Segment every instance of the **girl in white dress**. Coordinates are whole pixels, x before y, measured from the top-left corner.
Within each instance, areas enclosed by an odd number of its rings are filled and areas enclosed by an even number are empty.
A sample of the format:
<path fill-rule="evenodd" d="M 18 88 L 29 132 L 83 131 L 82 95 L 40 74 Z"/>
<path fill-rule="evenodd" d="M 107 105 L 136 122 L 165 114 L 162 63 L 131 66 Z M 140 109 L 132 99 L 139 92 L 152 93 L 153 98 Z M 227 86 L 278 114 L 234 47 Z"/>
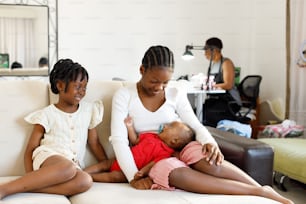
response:
<path fill-rule="evenodd" d="M 92 184 L 92 179 L 90 175 L 82 170 L 87 141 L 95 157 L 100 161 L 106 159 L 105 153 L 99 141 L 96 126 L 102 121 L 103 111 L 103 105 L 101 101 L 92 103 L 80 102 L 86 93 L 86 88 L 88 81 L 88 73 L 81 65 L 69 59 L 58 60 L 50 74 L 50 83 L 52 92 L 59 95 L 58 103 L 50 105 L 40 110 L 34 112 L 25 117 L 26 121 L 34 125 L 30 138 L 25 151 L 24 160 L 26 174 L 16 180 L 0 185 L 0 199 L 11 194 L 22 192 L 39 192 L 66 195 L 67 196 L 83 192 L 89 189 Z"/>

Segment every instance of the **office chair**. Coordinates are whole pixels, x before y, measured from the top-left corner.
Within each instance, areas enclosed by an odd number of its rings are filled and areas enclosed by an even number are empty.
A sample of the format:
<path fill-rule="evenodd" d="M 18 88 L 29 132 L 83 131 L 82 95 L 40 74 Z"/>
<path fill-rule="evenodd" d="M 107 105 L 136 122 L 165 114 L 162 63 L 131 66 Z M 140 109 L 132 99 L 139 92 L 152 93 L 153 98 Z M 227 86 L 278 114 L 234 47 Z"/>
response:
<path fill-rule="evenodd" d="M 229 109 L 235 120 L 242 123 L 248 124 L 251 120 L 255 119 L 256 109 L 258 97 L 259 95 L 260 85 L 262 78 L 260 75 L 248 75 L 239 83 L 238 88 L 237 86 L 242 102 L 242 106 L 241 106 L 239 111 L 235 113 L 234 108 L 238 106 L 237 102 L 233 101 L 229 102 Z"/>

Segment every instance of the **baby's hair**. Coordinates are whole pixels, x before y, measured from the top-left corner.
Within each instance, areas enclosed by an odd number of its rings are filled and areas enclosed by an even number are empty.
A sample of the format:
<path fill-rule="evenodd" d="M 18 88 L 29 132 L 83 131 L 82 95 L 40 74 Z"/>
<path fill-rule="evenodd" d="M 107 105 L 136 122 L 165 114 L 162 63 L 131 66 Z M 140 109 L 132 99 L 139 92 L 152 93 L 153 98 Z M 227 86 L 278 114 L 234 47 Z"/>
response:
<path fill-rule="evenodd" d="M 142 60 L 142 64 L 146 70 L 147 69 L 155 66 L 164 67 L 169 67 L 173 69 L 174 69 L 174 59 L 172 51 L 167 47 L 159 45 L 155 46 L 151 46 L 146 52 Z"/>
<path fill-rule="evenodd" d="M 188 128 L 186 129 L 187 139 L 187 143 L 191 142 L 191 141 L 195 140 L 195 134 L 191 127 L 188 125 L 184 123 L 184 125 Z"/>
<path fill-rule="evenodd" d="M 79 64 L 75 62 L 74 62 L 70 59 L 60 59 L 54 66 L 50 74 L 49 81 L 50 79 L 51 89 L 54 94 L 58 94 L 59 92 L 56 85 L 58 81 L 62 81 L 65 82 L 65 91 L 66 93 L 68 87 L 68 83 L 72 81 L 76 81 L 78 76 L 81 75 L 81 81 L 85 79 L 89 79 L 88 73 L 86 69 Z"/>
<path fill-rule="evenodd" d="M 180 150 L 184 148 L 182 147 L 184 147 L 190 142 L 195 140 L 195 134 L 191 127 L 185 123 L 183 123 L 185 127 L 184 126 L 184 131 L 182 131 L 182 134 L 184 134 L 184 140 L 179 144 L 178 145 L 175 149 L 176 150 Z"/>

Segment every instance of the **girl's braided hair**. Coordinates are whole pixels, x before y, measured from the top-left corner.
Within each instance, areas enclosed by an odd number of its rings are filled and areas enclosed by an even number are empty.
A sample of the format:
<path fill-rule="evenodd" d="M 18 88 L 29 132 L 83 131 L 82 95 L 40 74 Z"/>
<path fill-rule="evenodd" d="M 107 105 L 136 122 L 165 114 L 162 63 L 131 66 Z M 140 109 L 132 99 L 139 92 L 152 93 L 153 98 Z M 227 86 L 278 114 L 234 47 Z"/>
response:
<path fill-rule="evenodd" d="M 50 74 L 49 80 L 51 85 L 51 89 L 54 94 L 58 94 L 59 92 L 56 85 L 58 81 L 62 81 L 65 82 L 65 93 L 67 90 L 69 82 L 74 81 L 76 81 L 78 76 L 81 75 L 81 81 L 85 79 L 89 79 L 88 73 L 86 69 L 79 64 L 75 62 L 74 62 L 70 59 L 60 59 L 54 66 Z"/>
<path fill-rule="evenodd" d="M 155 46 L 152 46 L 146 51 L 144 56 L 142 60 L 142 64 L 146 70 L 149 68 L 156 66 L 161 67 L 169 67 L 173 69 L 174 69 L 174 59 L 172 51 L 167 47 L 159 45 Z"/>

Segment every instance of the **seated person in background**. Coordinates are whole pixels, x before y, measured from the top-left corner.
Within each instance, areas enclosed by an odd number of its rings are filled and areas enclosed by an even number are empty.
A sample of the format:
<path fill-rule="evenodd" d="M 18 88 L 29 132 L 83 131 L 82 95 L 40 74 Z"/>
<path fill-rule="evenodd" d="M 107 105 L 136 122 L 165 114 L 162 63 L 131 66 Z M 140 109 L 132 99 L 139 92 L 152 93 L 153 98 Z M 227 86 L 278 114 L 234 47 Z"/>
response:
<path fill-rule="evenodd" d="M 39 59 L 39 63 L 37 64 L 39 64 L 39 68 L 46 68 L 44 67 L 48 68 L 48 59 L 46 57 L 42 57 Z"/>
<path fill-rule="evenodd" d="M 211 70 L 209 75 L 214 77 L 215 85 L 214 83 L 213 88 L 223 89 L 226 90 L 226 94 L 217 94 L 209 95 L 208 99 L 206 99 L 204 106 L 204 112 L 203 117 L 204 124 L 209 126 L 216 127 L 218 122 L 223 119 L 234 120 L 235 117 L 229 112 L 228 107 L 228 101 L 236 101 L 239 106 L 235 107 L 235 111 L 239 110 L 241 105 L 241 101 L 239 93 L 235 85 L 235 68 L 233 62 L 229 58 L 223 57 L 221 51 L 223 47 L 222 41 L 219 38 L 213 37 L 207 40 L 204 47 L 205 52 L 205 56 L 208 60 L 212 60 Z"/>
<path fill-rule="evenodd" d="M 11 66 L 11 70 L 12 69 L 22 68 L 23 67 L 22 64 L 16 61 L 14 61 Z"/>
<path fill-rule="evenodd" d="M 189 126 L 181 122 L 175 121 L 169 124 L 161 125 L 159 133 L 151 132 L 146 132 L 142 133 L 138 136 L 133 126 L 133 122 L 131 117 L 127 117 L 124 121 L 128 131 L 128 137 L 131 145 L 132 145 L 131 149 L 135 161 L 139 170 L 134 177 L 135 180 L 148 176 L 150 170 L 155 163 L 160 160 L 166 158 L 170 157 L 175 151 L 179 151 L 186 145 L 194 139 L 194 133 Z M 94 181 L 103 182 L 128 182 L 124 174 L 121 170 L 117 161 L 113 159 L 109 159 L 89 167 L 84 170 L 93 176 L 92 177 Z"/>

